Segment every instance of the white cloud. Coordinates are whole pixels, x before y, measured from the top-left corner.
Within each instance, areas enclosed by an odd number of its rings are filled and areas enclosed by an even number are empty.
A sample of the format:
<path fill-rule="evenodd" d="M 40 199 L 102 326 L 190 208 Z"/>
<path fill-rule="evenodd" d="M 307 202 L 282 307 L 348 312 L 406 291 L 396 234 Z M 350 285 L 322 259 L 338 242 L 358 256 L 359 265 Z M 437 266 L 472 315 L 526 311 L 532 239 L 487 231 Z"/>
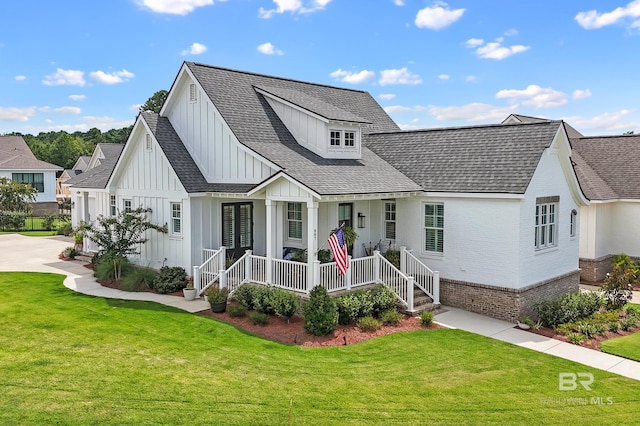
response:
<path fill-rule="evenodd" d="M 27 77 L 23 75 L 18 75 L 13 78 L 17 81 L 22 81 L 26 80 Z"/>
<path fill-rule="evenodd" d="M 443 80 L 449 80 L 450 78 L 450 76 L 446 74 L 440 74 L 439 76 L 438 74 L 438 79 Z"/>
<path fill-rule="evenodd" d="M 631 25 L 631 27 L 637 27 L 640 25 L 640 21 L 636 19 L 640 17 L 640 0 L 634 0 L 623 7 L 619 7 L 609 12 L 600 13 L 596 10 L 592 10 L 578 13 L 574 18 L 581 27 L 585 29 L 597 29 L 617 23 L 628 18 L 632 18 L 634 21 Z"/>
<path fill-rule="evenodd" d="M 282 50 L 278 49 L 272 44 L 269 41 L 258 46 L 257 49 L 260 53 L 267 55 L 283 55 L 284 53 Z"/>
<path fill-rule="evenodd" d="M 437 1 L 431 7 L 427 7 L 418 11 L 415 20 L 415 25 L 419 28 L 428 28 L 434 30 L 438 30 L 447 27 L 461 18 L 465 11 L 465 9 L 460 9 L 450 10 L 447 4 L 443 2 Z"/>
<path fill-rule="evenodd" d="M 617 111 L 608 112 L 592 117 L 564 117 L 563 119 L 576 128 L 597 129 L 599 134 L 611 134 L 615 132 L 623 133 L 622 132 L 631 130 L 640 131 L 640 123 L 638 122 L 629 121 L 627 117 L 634 111 L 626 109 Z"/>
<path fill-rule="evenodd" d="M 140 107 L 141 108 L 143 104 L 133 104 L 128 108 L 129 110 L 130 111 L 136 114 L 140 111 Z"/>
<path fill-rule="evenodd" d="M 147 8 L 154 12 L 159 13 L 182 15 L 187 15 L 197 8 L 214 4 L 214 0 L 137 0 L 137 3 L 143 7 Z"/>
<path fill-rule="evenodd" d="M 91 72 L 90 75 L 91 79 L 99 83 L 110 85 L 121 83 L 125 82 L 134 77 L 135 75 L 125 69 L 121 70 L 123 71 L 118 71 L 110 73 L 106 73 L 100 70 L 99 71 Z"/>
<path fill-rule="evenodd" d="M 592 95 L 589 89 L 584 90 L 578 89 L 573 92 L 572 98 L 575 99 L 583 99 L 591 96 Z"/>
<path fill-rule="evenodd" d="M 497 107 L 492 105 L 480 103 L 474 103 L 461 106 L 451 106 L 447 107 L 433 106 L 429 106 L 429 113 L 440 121 L 492 121 L 501 120 L 517 110 L 517 105 L 512 105 L 505 107 Z"/>
<path fill-rule="evenodd" d="M 394 94 L 382 94 L 378 95 L 379 98 L 385 100 L 391 100 L 395 98 L 397 96 Z"/>
<path fill-rule="evenodd" d="M 466 47 L 473 48 L 480 46 L 485 43 L 483 39 L 471 38 L 465 42 Z"/>
<path fill-rule="evenodd" d="M 520 101 L 524 105 L 531 106 L 535 108 L 549 108 L 561 106 L 568 103 L 567 96 L 565 93 L 549 88 L 545 88 L 535 85 L 529 85 L 526 89 L 522 90 L 510 89 L 505 89 L 501 90 L 496 94 L 496 98 L 501 99 L 508 99 L 512 102 Z"/>
<path fill-rule="evenodd" d="M 476 81 L 477 77 L 473 75 L 470 75 L 465 78 L 466 83 L 467 82 L 471 82 Z"/>
<path fill-rule="evenodd" d="M 313 13 L 325 9 L 326 7 L 332 0 L 314 0 L 303 2 L 300 0 L 273 0 L 277 7 L 274 9 L 265 9 L 260 7 L 258 14 L 259 18 L 267 19 L 271 18 L 274 14 L 282 14 L 286 12 L 304 14 Z"/>
<path fill-rule="evenodd" d="M 421 77 L 417 74 L 411 74 L 406 67 L 399 69 L 391 69 L 380 71 L 381 77 L 379 81 L 380 86 L 395 84 L 412 85 L 416 85 L 422 83 Z"/>
<path fill-rule="evenodd" d="M 417 112 L 421 112 L 427 109 L 427 108 L 421 105 L 416 105 L 412 107 L 410 107 L 397 105 L 395 106 L 389 106 L 384 108 L 385 112 L 389 114 L 396 113 Z"/>
<path fill-rule="evenodd" d="M 198 55 L 203 53 L 207 51 L 207 46 L 203 44 L 195 42 L 189 47 L 189 48 L 182 51 L 181 53 L 183 56 L 189 54 L 194 55 Z"/>
<path fill-rule="evenodd" d="M 36 112 L 36 108 L 34 107 L 19 108 L 15 107 L 0 107 L 0 121 L 13 121 L 23 122 L 28 121 L 30 117 L 34 116 Z"/>
<path fill-rule="evenodd" d="M 367 70 L 362 70 L 358 72 L 347 71 L 339 69 L 330 74 L 330 76 L 340 81 L 352 84 L 358 84 L 366 82 L 372 80 L 375 76 L 375 72 Z"/>
<path fill-rule="evenodd" d="M 65 85 L 69 85 L 84 86 L 86 83 L 84 79 L 84 72 L 77 70 L 65 70 L 57 67 L 56 73 L 46 76 L 42 83 L 49 86 Z"/>
<path fill-rule="evenodd" d="M 67 106 L 63 107 L 61 107 L 53 109 L 53 112 L 63 114 L 79 114 L 81 113 L 81 109 L 77 107 Z"/>
<path fill-rule="evenodd" d="M 404 6 L 404 1 L 402 0 L 393 0 L 393 3 L 397 6 Z"/>
<path fill-rule="evenodd" d="M 73 94 L 68 96 L 71 100 L 78 101 L 82 101 L 86 99 L 86 97 L 85 95 L 81 95 Z"/>
<path fill-rule="evenodd" d="M 85 132 L 95 127 L 104 132 L 113 129 L 118 129 L 132 125 L 135 120 L 120 120 L 118 121 L 111 117 L 104 117 L 86 116 L 79 119 L 83 122 L 76 124 L 63 124 L 47 126 L 24 126 L 24 131 L 28 133 L 35 134 L 40 132 L 61 131 L 65 131 L 71 133 L 78 131 L 81 132 Z M 45 123 L 52 123 L 52 120 L 46 120 Z"/>
<path fill-rule="evenodd" d="M 512 28 L 513 29 L 506 30 L 503 34 L 506 36 L 514 36 L 518 34 L 518 31 L 516 29 Z"/>
<path fill-rule="evenodd" d="M 501 60 L 518 53 L 522 53 L 530 48 L 530 46 L 519 45 L 515 45 L 507 47 L 501 45 L 503 38 L 499 36 L 494 43 L 492 42 L 482 45 L 483 40 L 479 39 L 471 39 L 466 42 L 466 46 L 472 48 L 477 47 L 476 53 L 480 58 Z"/>

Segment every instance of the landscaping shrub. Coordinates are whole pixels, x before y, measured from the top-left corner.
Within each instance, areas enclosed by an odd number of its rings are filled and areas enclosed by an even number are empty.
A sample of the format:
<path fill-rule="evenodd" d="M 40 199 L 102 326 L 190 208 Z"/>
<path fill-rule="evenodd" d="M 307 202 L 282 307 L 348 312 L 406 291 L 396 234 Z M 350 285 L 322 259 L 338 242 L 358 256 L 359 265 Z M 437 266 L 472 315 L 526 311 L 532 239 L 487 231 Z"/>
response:
<path fill-rule="evenodd" d="M 246 310 L 245 306 L 241 305 L 238 305 L 230 306 L 227 310 L 228 315 L 231 317 L 244 317 L 246 314 Z"/>
<path fill-rule="evenodd" d="M 570 343 L 578 345 L 579 344 L 583 341 L 585 340 L 585 336 L 579 333 L 571 332 L 566 335 L 566 336 Z"/>
<path fill-rule="evenodd" d="M 69 222 L 63 221 L 65 222 L 59 222 L 57 226 L 57 235 L 61 235 L 68 236 L 72 233 L 72 226 L 70 222 Z"/>
<path fill-rule="evenodd" d="M 433 313 L 429 311 L 423 311 L 420 315 L 420 321 L 421 325 L 426 326 L 428 326 L 432 324 L 434 317 Z"/>
<path fill-rule="evenodd" d="M 366 332 L 371 332 L 379 330 L 382 326 L 382 322 L 378 320 L 371 316 L 367 316 L 359 319 L 357 322 L 358 327 L 362 330 Z"/>
<path fill-rule="evenodd" d="M 303 306 L 304 318 L 304 329 L 313 334 L 319 336 L 325 335 L 334 331 L 338 322 L 338 315 L 336 303 L 328 294 L 325 288 L 321 286 L 316 286 L 311 290 L 309 301 Z"/>
<path fill-rule="evenodd" d="M 381 285 L 368 290 L 369 296 L 373 304 L 372 309 L 372 314 L 377 317 L 383 313 L 396 308 L 398 301 L 397 297 L 394 291 L 389 287 Z"/>
<path fill-rule="evenodd" d="M 338 320 L 340 324 L 349 324 L 354 322 L 363 317 L 372 315 L 373 309 L 373 302 L 368 291 L 362 290 L 356 290 L 344 294 L 336 298 L 336 303 L 338 310 L 339 317 Z"/>
<path fill-rule="evenodd" d="M 56 218 L 56 215 L 52 215 L 48 214 L 50 215 L 45 215 L 42 219 L 42 228 L 45 230 L 49 231 L 53 229 L 53 225 Z"/>
<path fill-rule="evenodd" d="M 257 290 L 257 286 L 245 283 L 240 286 L 233 294 L 233 298 L 247 309 L 251 310 L 255 309 L 254 299 Z"/>
<path fill-rule="evenodd" d="M 331 252 L 327 249 L 322 249 L 317 251 L 317 258 L 320 263 L 327 263 L 331 262 Z"/>
<path fill-rule="evenodd" d="M 624 312 L 629 316 L 635 317 L 636 319 L 640 320 L 640 305 L 636 304 L 627 304 L 623 309 Z"/>
<path fill-rule="evenodd" d="M 68 246 L 70 247 L 66 247 L 61 254 L 63 258 L 69 258 L 74 259 L 77 254 L 77 250 L 72 246 Z"/>
<path fill-rule="evenodd" d="M 616 321 L 608 324 L 608 330 L 614 333 L 618 333 L 619 327 L 619 323 Z"/>
<path fill-rule="evenodd" d="M 582 334 L 587 338 L 592 338 L 596 333 L 595 326 L 586 322 L 579 322 L 577 325 L 577 332 L 581 333 Z"/>
<path fill-rule="evenodd" d="M 403 317 L 396 309 L 390 309 L 390 310 L 383 312 L 380 316 L 380 321 L 385 325 L 390 325 L 394 326 L 398 325 L 401 321 Z"/>
<path fill-rule="evenodd" d="M 187 275 L 185 269 L 181 267 L 175 267 L 163 266 L 160 270 L 158 277 L 153 281 L 152 288 L 159 293 L 164 294 L 172 293 L 180 290 L 186 287 L 187 281 Z"/>
<path fill-rule="evenodd" d="M 4 211 L 0 211 L 0 229 L 16 231 L 20 231 L 25 227 L 25 223 L 27 215 L 26 213 L 22 212 Z"/>
<path fill-rule="evenodd" d="M 269 322 L 269 317 L 267 314 L 260 312 L 252 312 L 249 316 L 249 320 L 255 325 L 259 325 L 263 326 L 268 324 Z"/>
<path fill-rule="evenodd" d="M 633 330 L 636 326 L 637 322 L 636 318 L 632 316 L 627 316 L 629 317 L 624 318 L 619 321 L 620 327 L 623 331 L 629 331 Z"/>
<path fill-rule="evenodd" d="M 272 287 L 264 286 L 256 286 L 254 293 L 254 300 L 253 298 L 254 309 L 259 312 L 269 315 L 274 313 L 273 305 L 271 300 L 272 292 Z"/>
<path fill-rule="evenodd" d="M 386 259 L 398 269 L 400 269 L 400 250 L 389 249 L 382 256 Z"/>
<path fill-rule="evenodd" d="M 599 310 L 602 304 L 602 299 L 596 292 L 582 292 L 580 293 L 567 293 L 559 298 L 548 300 L 538 303 L 535 307 L 539 318 L 545 326 L 554 327 L 560 324 L 572 322 L 588 317 Z"/>
<path fill-rule="evenodd" d="M 150 289 L 159 274 L 158 271 L 151 268 L 134 266 L 131 272 L 127 273 L 122 280 L 119 288 L 126 291 L 131 291 L 135 292 Z"/>
<path fill-rule="evenodd" d="M 620 309 L 632 299 L 632 283 L 636 282 L 640 273 L 638 267 L 628 256 L 622 255 L 618 255 L 613 262 L 613 268 L 612 272 L 608 273 L 604 281 L 602 288 L 605 294 L 606 304 L 608 309 Z"/>
<path fill-rule="evenodd" d="M 102 281 L 114 279 L 119 281 L 122 276 L 129 274 L 132 270 L 133 266 L 126 257 L 120 256 L 101 256 L 94 268 L 94 274 L 98 281 Z"/>
<path fill-rule="evenodd" d="M 289 319 L 297 313 L 300 307 L 300 297 L 292 292 L 282 289 L 272 287 L 269 299 L 271 303 L 271 307 L 276 315 Z"/>

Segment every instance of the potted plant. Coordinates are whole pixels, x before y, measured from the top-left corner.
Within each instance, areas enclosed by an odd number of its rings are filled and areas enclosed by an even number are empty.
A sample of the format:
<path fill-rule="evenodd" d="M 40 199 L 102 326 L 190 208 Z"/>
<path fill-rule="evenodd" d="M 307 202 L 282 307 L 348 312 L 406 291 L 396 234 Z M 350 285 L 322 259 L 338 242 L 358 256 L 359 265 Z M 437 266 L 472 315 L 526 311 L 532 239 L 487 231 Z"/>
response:
<path fill-rule="evenodd" d="M 226 288 L 220 288 L 218 284 L 210 287 L 206 292 L 207 298 L 210 304 L 212 312 L 217 313 L 221 313 L 226 311 L 227 301 L 229 294 L 229 290 Z"/>
<path fill-rule="evenodd" d="M 534 326 L 533 322 L 530 318 L 526 317 L 520 317 L 517 322 L 518 327 L 523 330 L 527 330 Z"/>
<path fill-rule="evenodd" d="M 197 290 L 194 288 L 193 284 L 193 280 L 190 276 L 187 280 L 187 284 L 185 288 L 183 289 L 183 293 L 185 300 L 190 301 L 194 300 L 196 298 L 197 294 Z"/>
<path fill-rule="evenodd" d="M 84 235 L 80 230 L 76 230 L 74 233 L 74 247 L 77 252 L 81 252 L 83 249 L 83 245 Z"/>

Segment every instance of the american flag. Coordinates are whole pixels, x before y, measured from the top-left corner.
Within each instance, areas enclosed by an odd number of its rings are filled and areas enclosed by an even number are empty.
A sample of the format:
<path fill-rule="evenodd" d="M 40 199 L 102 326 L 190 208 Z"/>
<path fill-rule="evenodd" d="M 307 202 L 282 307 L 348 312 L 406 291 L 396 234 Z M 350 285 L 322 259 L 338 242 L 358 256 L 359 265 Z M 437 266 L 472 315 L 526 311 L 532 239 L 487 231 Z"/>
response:
<path fill-rule="evenodd" d="M 347 270 L 349 266 L 349 261 L 347 249 L 344 234 L 342 227 L 339 227 L 329 238 L 328 243 L 333 255 L 337 268 L 343 276 L 345 275 Z"/>

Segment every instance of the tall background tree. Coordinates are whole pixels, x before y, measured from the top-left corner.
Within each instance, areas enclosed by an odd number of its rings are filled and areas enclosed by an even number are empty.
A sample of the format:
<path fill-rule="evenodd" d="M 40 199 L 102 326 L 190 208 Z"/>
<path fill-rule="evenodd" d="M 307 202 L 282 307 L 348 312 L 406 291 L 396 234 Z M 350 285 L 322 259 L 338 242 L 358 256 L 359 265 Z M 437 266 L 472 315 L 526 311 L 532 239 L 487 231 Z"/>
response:
<path fill-rule="evenodd" d="M 159 90 L 141 106 L 139 112 L 150 111 L 157 113 L 159 113 L 165 101 L 168 94 L 167 90 Z"/>

